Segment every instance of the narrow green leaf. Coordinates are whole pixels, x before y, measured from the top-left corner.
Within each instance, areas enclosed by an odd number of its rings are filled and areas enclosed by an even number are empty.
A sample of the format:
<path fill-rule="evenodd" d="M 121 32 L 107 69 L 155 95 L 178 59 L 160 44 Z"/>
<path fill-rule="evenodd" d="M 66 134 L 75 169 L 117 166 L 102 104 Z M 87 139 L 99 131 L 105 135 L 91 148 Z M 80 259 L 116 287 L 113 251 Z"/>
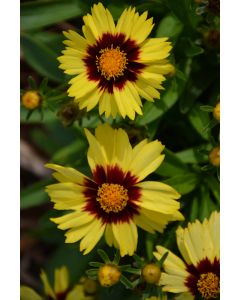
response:
<path fill-rule="evenodd" d="M 170 40 L 176 40 L 176 39 L 182 31 L 183 29 L 183 25 L 181 21 L 175 16 L 171 14 L 163 18 L 159 24 L 156 31 L 156 37 L 168 37 L 172 39 Z"/>
<path fill-rule="evenodd" d="M 164 150 L 165 158 L 163 162 L 159 168 L 155 171 L 155 173 L 161 176 L 167 177 L 170 176 L 186 173 L 188 171 L 188 167 L 178 158 L 176 154 L 165 148 Z"/>
<path fill-rule="evenodd" d="M 114 256 L 113 262 L 114 264 L 118 265 L 120 260 L 120 251 L 117 249 Z"/>
<path fill-rule="evenodd" d="M 52 179 L 43 179 L 22 190 L 20 196 L 21 199 L 20 204 L 20 208 L 23 209 L 29 208 L 32 207 L 48 202 L 48 197 L 44 189 L 45 189 L 45 186 L 53 182 Z"/>
<path fill-rule="evenodd" d="M 98 268 L 104 265 L 103 263 L 97 262 L 89 262 L 89 264 L 90 266 Z"/>
<path fill-rule="evenodd" d="M 99 255 L 106 264 L 111 263 L 111 262 L 109 258 L 105 251 L 101 249 L 98 249 L 97 251 Z"/>
<path fill-rule="evenodd" d="M 31 67 L 43 76 L 49 78 L 54 81 L 61 82 L 65 77 L 63 73 L 58 69 L 58 65 L 57 58 L 58 54 L 56 53 L 44 44 L 35 38 L 25 34 L 21 36 L 21 47 L 23 52 L 24 58 Z"/>
<path fill-rule="evenodd" d="M 133 289 L 134 287 L 135 286 L 131 283 L 133 282 L 131 282 L 123 275 L 121 275 L 120 280 L 123 285 L 124 283 L 124 286 L 128 289 Z"/>
<path fill-rule="evenodd" d="M 30 30 L 34 30 L 42 27 L 51 25 L 72 18 L 79 16 L 86 12 L 89 6 L 82 1 L 80 2 L 73 0 L 53 0 L 47 1 L 41 0 L 37 1 L 26 2 L 21 5 L 21 22 L 20 26 L 22 31 Z"/>
<path fill-rule="evenodd" d="M 194 190 L 197 186 L 199 182 L 199 177 L 197 174 L 188 172 L 189 173 L 187 173 L 180 175 L 174 176 L 168 179 L 163 181 L 164 183 L 168 184 L 174 188 L 182 195 L 187 194 Z"/>
<path fill-rule="evenodd" d="M 164 263 L 164 262 L 166 259 L 169 253 L 170 252 L 165 252 L 159 261 L 157 261 L 157 265 L 161 268 Z"/>
<path fill-rule="evenodd" d="M 220 203 L 220 184 L 219 180 L 212 175 L 213 176 L 209 176 L 206 178 L 206 182 L 209 188 L 212 192 L 218 203 Z"/>
<path fill-rule="evenodd" d="M 199 206 L 198 204 L 199 200 L 198 197 L 194 197 L 191 203 L 190 215 L 189 216 L 189 221 L 194 222 L 198 217 Z"/>
<path fill-rule="evenodd" d="M 190 121 L 192 125 L 195 129 L 202 137 L 204 139 L 209 139 L 209 133 L 205 131 L 206 126 L 209 122 L 209 115 L 206 113 L 200 110 L 200 106 L 197 104 L 195 104 L 190 111 L 188 115 Z"/>
<path fill-rule="evenodd" d="M 206 162 L 208 161 L 208 155 L 204 154 L 199 151 L 199 147 L 194 147 L 175 153 L 176 157 L 182 161 L 183 163 L 187 163 L 196 164 Z M 206 147 L 209 145 L 211 144 L 207 144 Z"/>
<path fill-rule="evenodd" d="M 125 270 L 125 272 L 126 272 L 137 275 L 141 275 L 141 270 L 139 269 L 131 268 L 131 267 Z"/>

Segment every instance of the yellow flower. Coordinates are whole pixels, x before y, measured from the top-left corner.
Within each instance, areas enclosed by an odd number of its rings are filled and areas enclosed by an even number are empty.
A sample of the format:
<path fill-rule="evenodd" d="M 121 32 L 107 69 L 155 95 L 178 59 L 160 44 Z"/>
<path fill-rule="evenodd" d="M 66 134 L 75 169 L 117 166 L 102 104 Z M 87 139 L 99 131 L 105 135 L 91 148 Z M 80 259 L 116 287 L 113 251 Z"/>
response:
<path fill-rule="evenodd" d="M 172 71 L 172 65 L 166 60 L 172 47 L 167 38 L 147 38 L 151 32 L 154 25 L 152 18 L 147 19 L 147 11 L 140 15 L 132 8 L 125 9 L 119 19 L 116 25 L 110 12 L 100 3 L 93 5 L 92 11 L 92 15 L 88 14 L 82 18 L 84 23 L 82 29 L 84 37 L 73 31 L 63 32 L 67 39 L 63 43 L 68 47 L 61 53 L 64 54 L 57 59 L 61 62 L 60 67 L 67 74 L 76 76 L 69 81 L 70 85 L 68 92 L 69 96 L 74 98 L 79 105 L 80 109 L 86 108 L 88 112 L 98 104 L 100 114 L 105 113 L 106 117 L 112 116 L 115 118 L 118 113 L 124 118 L 127 116 L 131 119 L 135 119 L 135 113 L 142 114 L 142 106 L 141 97 L 149 101 L 154 101 L 154 98 L 160 99 L 159 89 L 163 89 L 162 83 L 165 79 L 165 75 Z"/>
<path fill-rule="evenodd" d="M 52 287 L 49 281 L 45 272 L 43 270 L 40 275 L 40 276 L 43 283 L 45 295 L 52 300 L 77 300 L 75 299 L 82 300 L 94 300 L 94 297 L 90 295 L 86 296 L 84 286 L 83 284 L 78 284 L 72 289 L 70 289 L 69 284 L 69 274 L 67 268 L 64 266 L 55 270 L 54 279 L 54 286 Z M 26 286 L 21 286 L 20 292 L 21 300 L 42 300 L 46 298 L 39 296 L 33 289 Z"/>
<path fill-rule="evenodd" d="M 220 121 L 220 103 L 219 101 L 215 107 L 214 106 L 213 114 L 214 118 L 218 121 Z"/>
<path fill-rule="evenodd" d="M 30 90 L 25 92 L 22 97 L 22 103 L 24 107 L 30 110 L 37 109 L 35 108 L 39 107 L 39 106 L 41 102 L 41 98 L 37 91 Z"/>
<path fill-rule="evenodd" d="M 218 298 L 220 295 L 220 233 L 220 218 L 219 213 L 215 211 L 210 216 L 209 220 L 205 219 L 202 224 L 198 220 L 193 223 L 189 223 L 187 228 L 184 229 L 180 227 L 176 232 L 177 241 L 178 247 L 184 259 L 184 261 L 162 246 L 157 246 L 157 252 L 154 252 L 155 257 L 159 259 L 168 251 L 169 253 L 163 265 L 165 272 L 162 273 L 159 284 L 163 286 L 163 291 L 181 294 L 175 299 L 180 300 L 192 300 L 201 297 L 206 300 Z"/>
<path fill-rule="evenodd" d="M 152 296 L 148 298 L 145 299 L 147 300 L 167 300 L 167 296 L 165 293 L 162 297 Z"/>
<path fill-rule="evenodd" d="M 138 240 L 137 225 L 147 231 L 152 233 L 156 231 L 162 232 L 169 221 L 182 220 L 183 216 L 179 211 L 180 205 L 177 200 L 180 196 L 173 188 L 164 183 L 152 181 L 141 181 L 159 167 L 164 158 L 162 151 L 165 147 L 158 141 L 147 142 L 147 138 L 132 148 L 125 130 L 119 129 L 112 129 L 108 124 L 98 125 L 94 136 L 85 128 L 85 132 L 90 146 L 87 155 L 93 178 L 89 178 L 75 169 L 52 164 L 46 166 L 56 171 L 52 174 L 60 183 L 49 185 L 46 189 L 56 209 L 73 211 L 62 216 L 51 220 L 57 224 L 59 229 L 66 230 L 66 243 L 73 243 L 80 240 L 80 251 L 85 250 L 84 254 L 89 253 L 104 234 L 107 244 L 120 249 L 121 256 L 132 255 L 136 249 Z"/>
<path fill-rule="evenodd" d="M 216 167 L 219 167 L 220 165 L 220 147 L 216 147 L 212 149 L 209 154 L 209 160 L 212 165 Z"/>

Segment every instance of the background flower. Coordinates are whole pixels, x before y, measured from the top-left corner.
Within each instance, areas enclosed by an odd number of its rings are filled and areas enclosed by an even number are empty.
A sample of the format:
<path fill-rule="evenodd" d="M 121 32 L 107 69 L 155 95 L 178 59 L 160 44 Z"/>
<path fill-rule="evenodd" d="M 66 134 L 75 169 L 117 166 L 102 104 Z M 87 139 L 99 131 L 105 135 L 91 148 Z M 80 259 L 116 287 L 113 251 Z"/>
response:
<path fill-rule="evenodd" d="M 181 227 L 176 231 L 178 247 L 185 262 L 184 262 L 170 251 L 161 246 L 157 246 L 157 252 L 153 252 L 157 259 L 160 259 L 165 252 L 169 251 L 169 253 L 163 265 L 165 270 L 160 279 L 159 284 L 163 286 L 163 290 L 174 293 L 178 293 L 182 294 L 176 298 L 179 300 L 192 299 L 196 299 L 200 296 L 204 299 L 215 299 L 219 297 L 220 293 L 220 218 L 218 212 L 213 212 L 208 221 L 206 218 L 201 224 L 198 220 L 193 223 L 189 223 L 187 228 L 183 229 Z"/>

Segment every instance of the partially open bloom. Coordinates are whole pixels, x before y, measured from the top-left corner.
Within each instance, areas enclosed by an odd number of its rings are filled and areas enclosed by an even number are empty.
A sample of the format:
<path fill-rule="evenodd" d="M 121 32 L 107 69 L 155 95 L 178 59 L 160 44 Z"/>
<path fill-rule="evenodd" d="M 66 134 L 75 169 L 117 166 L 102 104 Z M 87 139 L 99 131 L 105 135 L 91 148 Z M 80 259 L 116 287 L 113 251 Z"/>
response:
<path fill-rule="evenodd" d="M 83 17 L 84 24 L 82 28 L 84 37 L 73 31 L 63 32 L 67 39 L 63 42 L 67 47 L 62 53 L 64 54 L 58 58 L 60 62 L 60 68 L 64 70 L 66 74 L 75 75 L 69 82 L 71 86 L 68 91 L 69 96 L 74 98 L 79 105 L 80 109 L 86 108 L 88 112 L 99 103 L 99 114 L 105 113 L 106 117 L 120 115 L 124 118 L 127 116 L 131 119 L 135 119 L 135 113 L 142 114 L 142 104 L 140 96 L 149 101 L 154 101 L 154 98 L 160 99 L 159 89 L 163 89 L 162 83 L 165 79 L 165 75 L 172 71 L 172 65 L 166 60 L 172 47 L 168 41 L 168 38 L 147 38 L 151 32 L 154 25 L 152 18 L 147 19 L 147 11 L 141 15 L 132 8 L 125 9 L 119 19 L 116 25 L 110 12 L 100 3 L 93 5 L 92 11 L 92 15 L 88 14 Z"/>
<path fill-rule="evenodd" d="M 94 297 L 85 293 L 83 284 L 79 284 L 75 286 L 72 290 L 69 285 L 69 274 L 67 268 L 64 266 L 60 268 L 55 270 L 54 282 L 54 286 L 52 287 L 45 272 L 43 270 L 40 276 L 43 283 L 44 288 L 44 292 L 47 297 L 47 299 L 52 300 L 93 300 Z M 21 286 L 20 294 L 21 296 L 21 300 L 42 300 L 46 298 L 39 295 L 32 289 L 26 286 Z"/>
<path fill-rule="evenodd" d="M 41 98 L 38 92 L 33 90 L 28 90 L 30 91 L 26 91 L 22 96 L 22 103 L 24 107 L 30 110 L 33 110 L 40 106 L 41 101 Z"/>
<path fill-rule="evenodd" d="M 57 218 L 51 220 L 58 224 L 58 228 L 63 230 L 67 229 L 66 238 L 66 243 L 73 243 L 81 239 L 80 251 L 85 250 L 85 254 L 89 253 L 104 234 L 107 244 L 120 249 L 121 257 L 127 254 L 132 255 L 136 249 L 138 240 L 137 225 L 147 231 L 152 233 L 156 230 L 162 232 L 169 221 L 182 220 L 183 216 L 179 211 L 180 205 L 177 200 L 180 196 L 173 188 L 161 182 L 149 181 L 141 181 L 159 167 L 164 158 L 161 153 L 164 147 L 158 140 L 149 142 L 145 139 L 134 147 L 130 144 L 127 133 L 121 129 L 112 129 L 108 124 L 98 125 L 94 136 L 85 128 L 85 132 L 90 146 L 87 154 L 88 162 L 92 172 L 92 178 L 89 178 L 75 169 L 52 164 L 46 166 L 56 171 L 52 174 L 60 183 L 49 185 L 46 190 L 54 204 L 54 208 L 60 210 L 70 210 L 74 211 Z"/>
<path fill-rule="evenodd" d="M 184 261 L 179 258 L 170 251 L 163 247 L 157 245 L 157 252 L 153 252 L 157 259 L 160 259 L 165 252 L 170 252 L 163 264 L 165 272 L 161 276 L 159 284 L 163 286 L 163 291 L 181 294 L 175 299 L 180 300 L 190 300 L 202 298 L 202 299 L 207 300 L 219 298 L 220 294 L 220 221 L 219 212 L 213 212 L 208 221 L 206 218 L 201 224 L 198 220 L 193 223 L 189 223 L 187 228 L 184 229 L 180 227 L 176 232 L 177 238 L 177 242 L 179 250 L 184 259 Z"/>

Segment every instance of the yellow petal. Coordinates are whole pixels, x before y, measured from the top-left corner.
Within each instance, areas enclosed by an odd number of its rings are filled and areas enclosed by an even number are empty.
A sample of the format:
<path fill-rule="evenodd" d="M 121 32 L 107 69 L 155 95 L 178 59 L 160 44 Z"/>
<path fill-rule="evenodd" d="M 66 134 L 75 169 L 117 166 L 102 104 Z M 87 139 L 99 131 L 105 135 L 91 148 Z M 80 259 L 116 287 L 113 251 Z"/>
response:
<path fill-rule="evenodd" d="M 151 102 L 155 101 L 153 99 L 155 98 L 160 99 L 160 93 L 145 80 L 140 76 L 139 76 L 137 81 L 135 84 L 137 90 L 140 96 L 141 96 L 147 100 Z"/>
<path fill-rule="evenodd" d="M 106 225 L 102 223 L 102 221 L 98 219 L 97 220 L 95 219 L 93 223 L 93 225 L 90 232 L 84 236 L 80 243 L 80 251 L 84 251 L 84 255 L 89 253 L 96 245 L 101 238 L 103 236 Z"/>
<path fill-rule="evenodd" d="M 114 118 L 115 118 L 118 112 L 118 108 L 114 97 L 112 94 L 110 94 L 106 91 L 105 90 L 100 99 L 99 106 L 99 114 L 103 114 L 105 111 L 105 115 L 107 118 L 111 116 Z"/>
<path fill-rule="evenodd" d="M 186 270 L 186 266 L 184 262 L 178 257 L 169 250 L 167 248 L 160 246 L 156 246 L 157 252 L 155 252 L 153 253 L 157 260 L 160 260 L 163 255 L 167 252 L 168 252 L 168 255 L 164 262 L 163 266 L 166 273 L 171 274 L 169 275 L 174 275 L 182 277 L 185 279 L 189 274 Z"/>
<path fill-rule="evenodd" d="M 60 293 L 64 293 L 68 288 L 69 284 L 69 276 L 67 268 L 64 266 L 63 266 L 60 268 L 55 269 L 54 284 L 54 290 L 56 294 Z"/>
<path fill-rule="evenodd" d="M 103 91 L 101 91 L 96 87 L 95 89 L 91 91 L 87 94 L 80 98 L 74 100 L 79 104 L 79 108 L 82 109 L 86 108 L 87 110 L 87 112 L 94 108 L 98 103 L 102 95 Z"/>
<path fill-rule="evenodd" d="M 43 300 L 43 298 L 36 293 L 33 289 L 26 286 L 21 286 L 20 289 L 20 299 L 23 300 Z"/>
<path fill-rule="evenodd" d="M 85 130 L 85 134 L 87 138 L 89 145 L 89 147 L 87 155 L 89 165 L 92 171 L 93 170 L 94 170 L 96 165 L 99 165 L 104 166 L 108 164 L 109 163 L 106 152 L 104 148 L 92 134 L 87 129 L 83 129 Z"/>
<path fill-rule="evenodd" d="M 63 42 L 72 48 L 76 50 L 80 51 L 80 53 L 84 54 L 86 51 L 86 47 L 87 49 L 88 43 L 86 39 L 85 39 L 80 35 L 76 32 L 72 30 L 68 30 L 70 31 L 64 31 L 63 33 L 69 40 Z"/>
<path fill-rule="evenodd" d="M 167 38 L 154 38 L 152 39 L 148 39 L 141 45 L 140 54 L 140 58 L 139 58 L 142 63 L 148 63 L 155 62 L 153 63 L 159 62 L 164 59 L 168 57 L 172 48 L 171 43 L 167 42 Z"/>
<path fill-rule="evenodd" d="M 213 253 L 214 257 L 220 258 L 220 216 L 219 212 L 216 212 L 216 211 L 212 213 L 209 219 L 208 226 L 209 231 L 210 233 L 214 248 Z"/>
<path fill-rule="evenodd" d="M 47 277 L 46 273 L 42 270 L 40 274 L 40 277 L 43 283 L 44 289 L 45 294 L 52 297 L 54 299 L 56 299 L 56 296 L 51 286 Z"/>
<path fill-rule="evenodd" d="M 138 237 L 136 225 L 130 220 L 129 222 L 119 223 L 115 223 L 117 224 L 112 223 L 112 230 L 115 238 L 119 246 L 121 256 L 129 255 L 133 255 L 136 249 L 137 245 L 137 241 Z"/>
<path fill-rule="evenodd" d="M 104 125 L 99 125 L 95 131 L 95 134 L 96 138 L 100 144 L 105 150 L 107 157 L 108 162 L 112 165 L 116 164 L 121 165 L 122 169 L 124 170 L 128 170 L 128 167 L 130 162 L 132 158 L 132 148 L 127 134 L 124 130 L 120 129 L 113 129 L 107 124 L 102 124 Z"/>
<path fill-rule="evenodd" d="M 137 156 L 133 158 L 133 159 L 129 167 L 129 168 L 133 173 L 137 175 L 139 181 L 143 179 L 148 175 L 156 170 L 160 165 L 164 158 L 164 155 L 161 155 L 161 153 L 164 148 L 164 147 L 160 142 L 156 140 L 145 145 L 140 149 Z"/>
<path fill-rule="evenodd" d="M 93 220 L 94 221 L 83 224 L 80 226 L 75 227 L 67 231 L 65 235 L 66 237 L 65 243 L 74 243 L 80 240 L 85 236 L 90 233 L 93 227 L 94 229 L 95 222 L 94 218 Z"/>
<path fill-rule="evenodd" d="M 60 181 L 64 182 L 73 182 L 78 184 L 82 184 L 84 179 L 86 176 L 79 172 L 75 169 L 74 168 L 59 166 L 61 165 L 52 164 L 48 163 L 50 164 L 46 164 L 45 167 L 52 169 L 56 171 L 60 174 L 62 175 Z"/>
<path fill-rule="evenodd" d="M 84 211 L 77 211 L 75 212 L 69 213 L 63 216 L 55 218 L 51 218 L 51 222 L 52 221 L 57 224 L 59 224 L 58 227 L 58 228 L 63 230 L 76 227 L 82 226 L 91 222 L 94 220 L 94 215 L 88 213 Z"/>
<path fill-rule="evenodd" d="M 176 296 L 175 299 L 176 300 L 194 300 L 194 296 L 192 294 L 188 293 L 181 293 L 181 294 Z"/>
<path fill-rule="evenodd" d="M 73 98 L 78 99 L 85 96 L 89 93 L 93 91 L 97 88 L 97 82 L 90 81 L 87 77 L 86 71 L 76 76 L 69 81 L 69 82 L 71 85 L 69 89 L 68 90 L 68 95 L 71 97 L 75 97 Z"/>
<path fill-rule="evenodd" d="M 170 275 L 165 273 L 162 273 L 160 280 L 160 285 L 164 285 L 163 286 L 162 290 L 168 292 L 174 293 L 178 293 L 187 292 L 188 290 L 184 283 L 185 279 L 186 278 L 174 275 Z"/>
<path fill-rule="evenodd" d="M 105 233 L 105 238 L 106 242 L 110 247 L 113 246 L 118 249 L 119 249 L 119 246 L 115 238 L 114 237 L 111 224 L 107 224 L 106 226 Z"/>

